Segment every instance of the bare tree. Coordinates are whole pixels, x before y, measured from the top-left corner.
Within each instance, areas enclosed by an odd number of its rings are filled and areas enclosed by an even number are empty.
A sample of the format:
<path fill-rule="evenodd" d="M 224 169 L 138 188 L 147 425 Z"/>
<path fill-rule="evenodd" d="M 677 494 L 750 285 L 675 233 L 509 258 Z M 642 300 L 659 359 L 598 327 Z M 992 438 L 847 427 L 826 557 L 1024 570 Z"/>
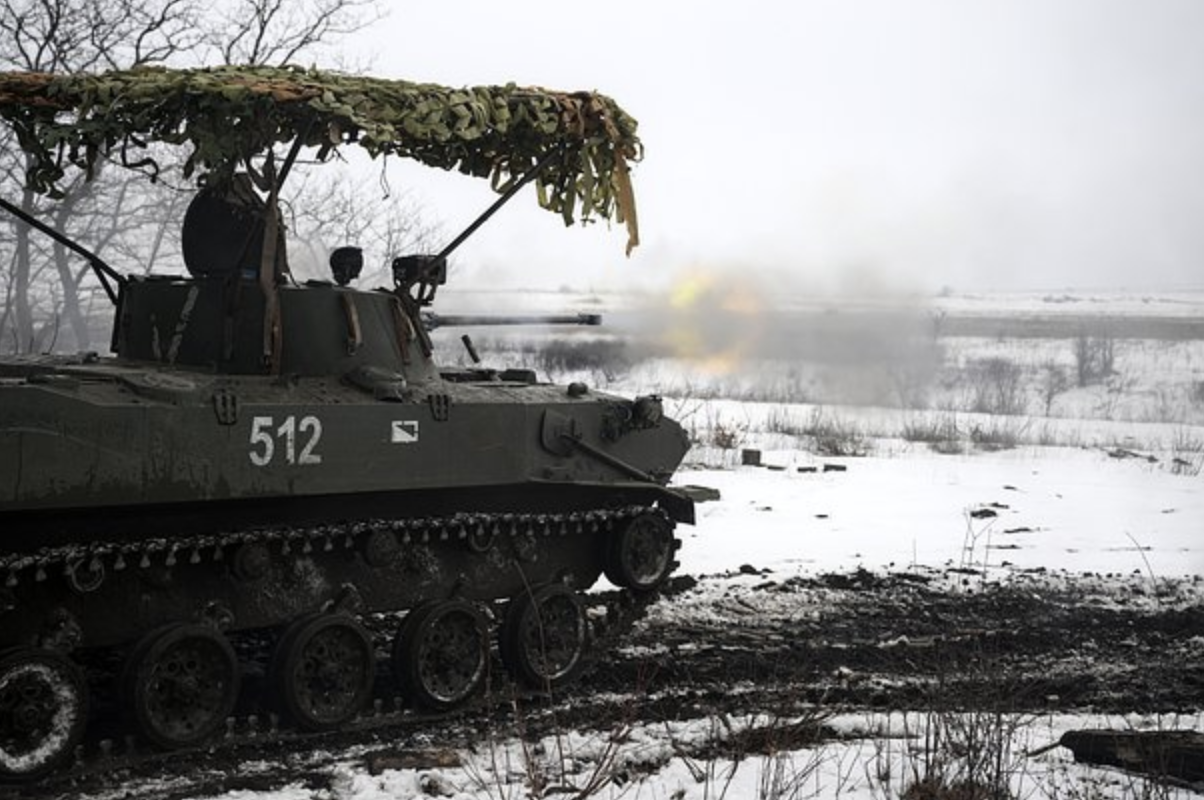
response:
<path fill-rule="evenodd" d="M 1041 396 L 1044 403 L 1044 416 L 1050 416 L 1054 400 L 1061 394 L 1071 388 L 1070 379 L 1064 367 L 1051 359 L 1042 364 L 1042 369 L 1040 386 Z"/>
<path fill-rule="evenodd" d="M 1078 386 L 1083 387 L 1103 381 L 1115 373 L 1115 338 L 1105 325 L 1098 330 L 1096 335 L 1090 335 L 1083 330 L 1074 341 L 1074 354 Z"/>
<path fill-rule="evenodd" d="M 380 18 L 379 0 L 221 0 L 216 4 L 192 0 L 0 0 L 0 69 L 64 73 L 134 67 L 153 63 L 198 64 L 217 59 L 227 63 L 281 64 L 304 56 Z M 144 272 L 163 262 L 191 190 L 160 180 L 155 186 L 103 165 L 87 182 L 78 179 L 53 206 L 24 187 L 27 162 L 7 128 L 0 126 L 0 193 L 18 203 L 26 213 L 45 220 L 105 257 L 141 265 Z M 8 348 L 22 353 L 43 350 L 62 319 L 70 335 L 67 344 L 86 350 L 91 344 L 87 308 L 96 286 L 88 268 L 61 248 L 38 242 L 25 225 L 0 221 L 0 245 L 4 246 L 0 342 L 9 339 Z M 353 216 L 366 221 L 392 220 L 360 207 Z"/>
<path fill-rule="evenodd" d="M 1026 406 L 1022 381 L 1023 371 L 1019 365 L 1005 358 L 994 357 L 972 361 L 967 366 L 973 397 L 969 410 L 980 413 L 1007 415 L 1023 414 Z"/>
<path fill-rule="evenodd" d="M 0 63 L 5 67 L 32 71 L 71 72 L 135 66 L 167 60 L 200 44 L 196 0 L 4 0 L 0 5 L 0 30 L 4 35 L 0 50 Z"/>
<path fill-rule="evenodd" d="M 135 66 L 166 59 L 199 45 L 195 0 L 3 0 L 0 4 L 0 67 L 35 72 L 73 72 Z M 13 349 L 26 352 L 43 348 L 47 339 L 36 330 L 35 305 L 49 302 L 57 316 L 64 311 L 78 347 L 88 347 L 90 338 L 81 308 L 79 290 L 83 277 L 72 272 L 65 252 L 59 247 L 54 255 L 56 284 L 41 285 L 34 281 L 34 246 L 26 226 L 17 225 L 9 297 L 12 304 Z M 19 193 L 21 209 L 32 216 L 49 216 L 36 197 L 23 183 L 29 160 L 12 144 L 12 133 L 4 131 L 4 150 L 14 155 L 0 164 L 0 186 L 7 196 Z M 85 185 L 81 183 L 60 202 L 57 223 L 62 224 L 66 214 L 87 214 L 90 197 L 98 194 L 97 184 Z"/>

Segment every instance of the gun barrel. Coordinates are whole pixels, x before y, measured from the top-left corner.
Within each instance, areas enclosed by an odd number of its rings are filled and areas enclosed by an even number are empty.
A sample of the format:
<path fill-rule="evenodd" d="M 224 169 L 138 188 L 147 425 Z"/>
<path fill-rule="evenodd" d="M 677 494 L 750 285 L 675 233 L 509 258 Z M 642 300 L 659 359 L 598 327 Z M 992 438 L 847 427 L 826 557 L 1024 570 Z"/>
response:
<path fill-rule="evenodd" d="M 438 327 L 455 326 L 461 327 L 468 326 L 502 325 L 506 326 L 529 325 L 573 325 L 596 326 L 601 324 L 601 314 L 584 313 L 561 315 L 448 315 L 427 313 L 423 315 L 427 329 L 431 330 Z"/>

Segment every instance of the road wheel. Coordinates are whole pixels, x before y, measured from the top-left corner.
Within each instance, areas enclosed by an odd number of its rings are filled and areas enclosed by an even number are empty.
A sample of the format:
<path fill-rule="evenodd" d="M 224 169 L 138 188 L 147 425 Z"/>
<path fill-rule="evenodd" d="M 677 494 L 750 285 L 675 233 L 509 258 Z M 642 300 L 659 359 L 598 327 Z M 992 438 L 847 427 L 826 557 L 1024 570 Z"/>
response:
<path fill-rule="evenodd" d="M 31 780 L 43 776 L 68 760 L 82 737 L 86 725 L 88 697 L 87 686 L 81 670 L 64 655 L 47 650 L 24 647 L 11 650 L 0 656 L 0 781 L 16 781 Z"/>
<path fill-rule="evenodd" d="M 411 611 L 399 628 L 393 647 L 393 668 L 398 681 L 409 699 L 416 705 L 433 710 L 445 710 L 457 706 L 478 692 L 484 683 L 488 671 L 489 651 L 486 619 L 477 606 L 463 599 L 422 604 Z"/>
<path fill-rule="evenodd" d="M 580 669 L 588 646 L 588 625 L 583 605 L 575 592 L 561 584 L 549 584 L 529 593 L 520 594 L 510 602 L 500 633 L 499 642 L 503 662 L 518 681 L 531 688 L 546 691 L 571 681 Z"/>
<path fill-rule="evenodd" d="M 639 592 L 649 592 L 660 586 L 667 578 L 675 566 L 674 555 L 676 548 L 672 523 L 658 512 L 643 512 L 629 519 L 610 535 L 604 559 L 604 570 L 607 578 L 617 586 Z"/>
<path fill-rule="evenodd" d="M 375 675 L 375 651 L 370 634 L 354 618 L 341 614 L 323 614 L 304 617 L 291 624 L 278 642 L 272 659 L 271 674 L 283 712 L 301 728 L 312 731 L 322 731 L 336 729 L 355 718 L 371 696 Z"/>
<path fill-rule="evenodd" d="M 228 640 L 219 632 L 206 626 L 180 623 L 150 633 L 136 646 L 127 663 L 122 680 L 125 700 L 137 728 L 146 738 L 159 747 L 171 750 L 195 745 L 215 733 L 232 713 L 238 696 L 239 669 L 236 657 Z"/>

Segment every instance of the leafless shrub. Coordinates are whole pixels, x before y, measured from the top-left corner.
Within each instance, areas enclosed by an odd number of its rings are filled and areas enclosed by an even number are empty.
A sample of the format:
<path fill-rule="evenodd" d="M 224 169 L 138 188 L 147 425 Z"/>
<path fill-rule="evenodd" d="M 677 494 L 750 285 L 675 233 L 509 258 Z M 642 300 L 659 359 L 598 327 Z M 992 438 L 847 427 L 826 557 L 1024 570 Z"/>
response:
<path fill-rule="evenodd" d="M 767 432 L 791 436 L 802 436 L 806 435 L 807 426 L 797 421 L 794 415 L 784 408 L 775 408 L 769 412 L 766 418 L 765 425 Z"/>
<path fill-rule="evenodd" d="M 929 394 L 945 357 L 944 349 L 934 338 L 926 341 L 919 338 L 903 348 L 887 364 L 886 371 L 889 377 L 897 405 L 902 408 L 913 409 L 920 409 L 929 407 Z"/>
<path fill-rule="evenodd" d="M 964 451 L 961 434 L 954 412 L 939 416 L 910 420 L 904 424 L 901 435 L 905 441 L 926 443 L 933 451 L 943 454 L 958 454 Z"/>
<path fill-rule="evenodd" d="M 1100 418 L 1110 420 L 1116 418 L 1117 412 L 1121 405 L 1121 401 L 1132 394 L 1137 382 L 1136 377 L 1123 377 L 1117 374 L 1112 374 L 1105 380 L 1106 390 L 1099 399 L 1096 412 Z"/>
<path fill-rule="evenodd" d="M 1071 388 L 1070 379 L 1064 367 L 1051 360 L 1042 365 L 1040 387 L 1041 395 L 1044 405 L 1044 416 L 1050 416 L 1054 400 L 1061 394 Z"/>
<path fill-rule="evenodd" d="M 1027 796 L 1028 761 L 1026 753 L 1034 718 L 1019 711 L 1030 688 L 1009 673 L 1007 656 L 993 636 L 983 636 L 969 652 L 937 651 L 936 678 L 925 690 L 918 713 L 902 715 L 905 739 L 912 743 L 901 756 L 886 754 L 877 766 L 877 777 L 886 784 L 887 794 L 909 800 L 1013 800 Z M 967 686 L 976 687 L 968 697 Z"/>
<path fill-rule="evenodd" d="M 746 427 L 732 425 L 722 422 L 718 422 L 710 428 L 709 444 L 724 450 L 733 450 L 740 446 L 747 432 Z"/>
<path fill-rule="evenodd" d="M 1017 363 L 1004 358 L 994 357 L 973 361 L 968 366 L 968 378 L 972 397 L 969 410 L 980 413 L 1011 415 L 1024 413 L 1025 401 L 1022 381 L 1023 370 Z"/>
<path fill-rule="evenodd" d="M 1020 443 L 1025 426 L 1018 426 L 1008 421 L 994 421 L 987 424 L 977 424 L 972 426 L 970 430 L 970 441 L 981 450 L 994 451 L 1014 448 Z"/>
<path fill-rule="evenodd" d="M 919 713 L 902 715 L 904 741 L 916 743 L 900 753 L 889 747 L 879 750 L 873 763 L 867 765 L 867 775 L 885 797 L 899 797 L 905 800 L 1011 800 L 1029 796 L 1024 787 L 1028 772 L 1024 751 L 1032 719 L 1013 710 L 1016 696 L 1004 680 L 1001 688 L 990 690 L 990 695 L 968 708 L 953 707 L 943 697 L 950 687 L 946 678 L 940 678 L 929 690 L 924 701 L 927 708 Z"/>
<path fill-rule="evenodd" d="M 1190 394 L 1190 398 L 1193 405 L 1204 405 L 1204 381 L 1193 381 L 1191 387 Z"/>
<path fill-rule="evenodd" d="M 530 800 L 552 797 L 562 797 L 581 800 L 601 795 L 629 770 L 628 756 L 623 749 L 631 728 L 625 723 L 616 724 L 606 735 L 600 747 L 591 747 L 587 755 L 578 753 L 567 731 L 559 729 L 544 737 L 532 736 L 526 728 L 525 713 L 517 703 L 512 704 L 515 715 L 514 728 L 501 734 L 489 727 L 483 744 L 486 762 L 464 764 L 465 771 L 477 791 L 484 796 L 504 800 L 520 797 Z M 451 796 L 456 787 L 437 784 L 422 790 L 433 796 Z M 520 775 L 522 784 L 521 790 L 511 782 Z M 512 739 L 514 746 L 508 746 L 506 739 Z"/>
<path fill-rule="evenodd" d="M 1204 440 L 1196 436 L 1191 429 L 1184 427 L 1177 427 L 1173 433 L 1171 442 L 1172 458 L 1172 470 L 1174 474 L 1193 476 L 1199 475 L 1204 465 Z"/>
<path fill-rule="evenodd" d="M 1085 446 L 1084 432 L 1082 428 L 1063 425 L 1054 425 L 1047 421 L 1029 438 L 1038 445 L 1048 447 L 1058 446 L 1080 448 Z"/>
<path fill-rule="evenodd" d="M 1084 331 L 1074 340 L 1074 356 L 1078 386 L 1083 387 L 1102 381 L 1115 373 L 1115 338 L 1108 331 L 1094 337 Z"/>
<path fill-rule="evenodd" d="M 751 762 L 757 769 L 756 800 L 792 800 L 813 795 L 811 781 L 824 759 L 822 743 L 834 735 L 826 723 L 832 712 L 813 709 L 798 718 L 772 717 L 762 723 L 754 720 L 749 726 L 736 725 L 725 715 L 712 718 L 708 735 L 702 743 L 673 742 L 674 755 L 680 758 L 696 781 L 703 785 L 703 797 L 726 798 L 737 773 L 742 766 Z"/>
<path fill-rule="evenodd" d="M 823 409 L 817 408 L 813 412 L 808 423 L 801 432 L 813 440 L 813 451 L 821 455 L 837 457 L 866 456 L 871 448 L 871 443 L 857 425 L 826 414 Z"/>
<path fill-rule="evenodd" d="M 927 713 L 924 728 L 924 750 L 914 766 L 913 778 L 901 795 L 904 800 L 1010 800 L 1017 796 L 1013 783 L 1025 772 L 1023 751 L 1017 746 L 1018 732 L 1029 722 L 1005 706 L 980 710 L 957 710 L 938 707 Z"/>
<path fill-rule="evenodd" d="M 1184 417 L 1183 408 L 1178 401 L 1177 392 L 1165 387 L 1160 387 L 1153 392 L 1153 405 L 1147 409 L 1143 416 L 1150 421 L 1164 423 L 1181 422 Z"/>

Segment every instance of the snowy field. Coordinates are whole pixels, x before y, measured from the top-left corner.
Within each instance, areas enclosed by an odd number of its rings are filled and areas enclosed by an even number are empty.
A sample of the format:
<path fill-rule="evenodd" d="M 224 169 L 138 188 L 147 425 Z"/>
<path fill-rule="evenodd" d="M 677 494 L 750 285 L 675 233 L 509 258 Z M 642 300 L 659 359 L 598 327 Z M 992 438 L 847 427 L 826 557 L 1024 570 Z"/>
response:
<path fill-rule="evenodd" d="M 1136 612 L 1159 605 L 1197 613 L 1204 604 L 1204 341 L 1117 338 L 1107 372 L 1079 385 L 1073 340 L 941 336 L 910 349 L 923 381 L 912 393 L 891 377 L 892 359 L 870 349 L 857 365 L 860 377 L 825 358 L 791 357 L 779 348 L 762 360 L 755 344 L 724 336 L 726 365 L 672 353 L 614 364 L 562 365 L 554 380 L 582 379 L 620 393 L 660 392 L 696 443 L 676 482 L 717 488 L 721 498 L 698 506 L 698 526 L 681 528 L 680 573 L 698 579 L 695 586 L 650 608 L 647 624 L 671 627 L 715 624 L 734 603 L 746 614 L 822 615 L 823 592 L 789 596 L 792 607 L 771 609 L 758 583 L 834 573 L 912 574 L 967 592 L 1011 584 L 1037 595 L 1071 582 L 1093 602 Z M 1181 708 L 1155 713 L 1072 711 L 943 714 L 921 707 L 868 709 L 810 703 L 777 712 L 658 720 L 641 712 L 637 699 L 629 721 L 591 726 L 562 708 L 571 721 L 523 738 L 521 710 L 511 724 L 477 732 L 469 744 L 416 737 L 290 755 L 286 768 L 311 776 L 200 794 L 230 800 L 587 797 L 675 800 L 722 798 L 982 798 L 957 782 L 969 778 L 966 741 L 985 742 L 1011 797 L 1101 798 L 1191 796 L 1190 788 L 1173 788 L 1115 769 L 1075 764 L 1065 748 L 1029 755 L 1073 728 L 1204 729 L 1203 694 Z M 1204 294 L 1130 295 L 942 299 L 948 313 L 998 316 L 1058 313 L 1204 318 Z M 1011 396 L 975 393 L 973 363 L 1010 362 Z M 196 781 L 158 777 L 101 796 L 189 796 Z M 531 312 L 576 310 L 616 301 L 556 295 L 533 298 Z M 718 746 L 744 732 L 771 737 L 771 745 L 737 753 Z M 246 763 L 242 777 L 281 774 L 279 763 Z M 940 774 L 947 792 L 924 794 L 916 781 Z M 477 297 L 448 313 L 496 304 Z M 757 685 L 736 684 L 730 692 L 757 695 Z M 824 736 L 805 741 L 796 734 L 823 728 Z M 1198 631 L 1190 645 L 1199 654 L 1204 639 Z M 1069 377 L 1052 387 L 1055 367 Z M 992 397 L 1010 406 L 991 410 Z M 519 351 L 495 355 L 501 364 Z M 736 318 L 716 311 L 723 325 Z"/>
<path fill-rule="evenodd" d="M 722 501 L 701 505 L 697 528 L 685 529 L 681 568 L 693 576 L 720 573 L 745 563 L 779 572 L 901 569 L 917 565 L 947 565 L 1003 570 L 1015 568 L 1122 574 L 1138 571 L 1158 576 L 1204 575 L 1204 486 L 1199 475 L 1176 475 L 1140 459 L 1115 459 L 1098 449 L 1023 447 L 1000 452 L 944 455 L 909 448 L 887 456 L 818 460 L 811 454 L 786 451 L 765 451 L 763 461 L 782 470 L 747 468 L 688 470 L 679 479 L 720 489 Z M 821 471 L 835 463 L 848 471 Z M 797 471 L 818 464 L 818 473 Z"/>

